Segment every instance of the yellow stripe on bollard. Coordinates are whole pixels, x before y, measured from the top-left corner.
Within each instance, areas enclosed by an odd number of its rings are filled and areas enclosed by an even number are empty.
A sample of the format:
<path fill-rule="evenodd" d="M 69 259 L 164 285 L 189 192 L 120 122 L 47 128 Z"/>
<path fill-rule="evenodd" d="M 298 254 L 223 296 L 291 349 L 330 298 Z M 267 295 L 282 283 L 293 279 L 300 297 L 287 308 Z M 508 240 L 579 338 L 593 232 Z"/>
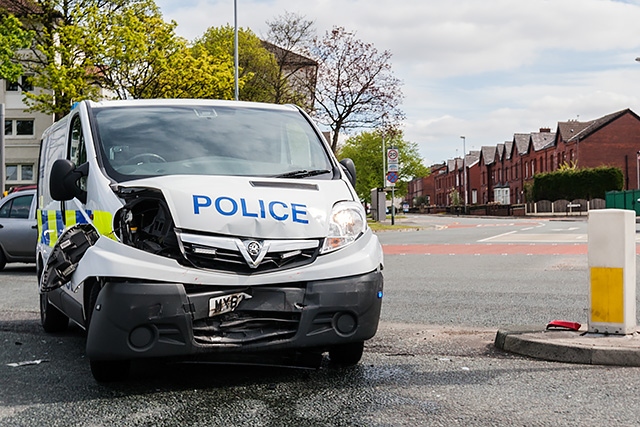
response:
<path fill-rule="evenodd" d="M 624 323 L 624 311 L 623 268 L 591 267 L 591 322 L 616 323 Z"/>

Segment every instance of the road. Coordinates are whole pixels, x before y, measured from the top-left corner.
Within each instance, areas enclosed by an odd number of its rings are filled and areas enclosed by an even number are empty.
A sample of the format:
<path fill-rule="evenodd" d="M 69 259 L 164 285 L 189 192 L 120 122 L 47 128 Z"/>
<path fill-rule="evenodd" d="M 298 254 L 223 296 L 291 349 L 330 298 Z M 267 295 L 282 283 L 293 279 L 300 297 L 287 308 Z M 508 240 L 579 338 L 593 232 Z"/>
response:
<path fill-rule="evenodd" d="M 385 296 L 379 334 L 368 343 L 361 365 L 350 369 L 332 369 L 325 362 L 320 370 L 185 364 L 135 363 L 130 381 L 107 386 L 94 382 L 84 355 L 84 335 L 77 327 L 56 336 L 44 334 L 39 327 L 34 268 L 10 264 L 0 278 L 0 426 L 232 426 L 423 426 L 478 425 L 565 426 L 640 425 L 640 369 L 565 364 L 535 360 L 499 352 L 492 345 L 496 330 L 504 325 L 543 324 L 555 317 L 586 322 L 587 292 L 587 262 L 584 253 L 542 252 L 543 247 L 585 246 L 586 222 L 519 219 L 490 219 L 423 216 L 401 219 L 424 227 L 421 231 L 379 233 L 385 252 Z M 44 362 L 12 368 L 9 363 L 39 360 Z M 530 254 L 510 249 L 533 244 Z M 488 248 L 501 246 L 499 254 Z"/>

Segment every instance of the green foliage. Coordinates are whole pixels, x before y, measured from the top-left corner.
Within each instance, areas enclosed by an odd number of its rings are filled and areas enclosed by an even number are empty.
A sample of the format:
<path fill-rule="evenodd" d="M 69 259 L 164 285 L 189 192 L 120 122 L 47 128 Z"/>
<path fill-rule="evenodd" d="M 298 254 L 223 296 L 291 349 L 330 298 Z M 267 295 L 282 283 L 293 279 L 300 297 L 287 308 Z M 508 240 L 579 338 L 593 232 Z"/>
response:
<path fill-rule="evenodd" d="M 69 2 L 70 9 L 64 14 L 65 18 L 52 27 L 43 26 L 40 31 L 38 53 L 42 60 L 31 63 L 35 86 L 50 89 L 46 91 L 26 94 L 26 100 L 33 110 L 56 114 L 59 118 L 69 111 L 73 103 L 85 99 L 112 98 L 118 99 L 137 98 L 210 98 L 233 99 L 233 63 L 228 56 L 212 56 L 205 50 L 188 46 L 187 41 L 175 35 L 176 22 L 164 22 L 160 11 L 153 0 L 85 1 Z"/>
<path fill-rule="evenodd" d="M 263 47 L 260 39 L 250 29 L 238 29 L 239 73 L 239 87 L 242 82 L 239 92 L 239 98 L 246 101 L 267 102 L 274 102 L 274 82 L 278 75 L 278 65 L 273 55 Z M 212 27 L 207 30 L 202 37 L 195 41 L 193 49 L 201 55 L 206 53 L 213 60 L 222 66 L 230 67 L 233 79 L 234 55 L 234 28 L 229 25 L 221 27 Z"/>
<path fill-rule="evenodd" d="M 569 169 L 539 174 L 535 175 L 533 186 L 533 201 L 548 200 L 553 201 L 561 199 L 571 200 L 580 199 L 590 200 L 596 198 L 605 198 L 606 191 L 618 190 L 622 190 L 624 183 L 624 176 L 620 168 L 603 166 L 598 168 Z"/>
<path fill-rule="evenodd" d="M 383 172 L 383 159 L 383 150 L 382 146 L 383 134 L 380 130 L 372 132 L 364 132 L 348 139 L 338 152 L 338 159 L 350 158 L 354 161 L 357 176 L 356 191 L 361 199 L 370 201 L 370 191 L 374 188 L 384 187 Z M 395 192 L 398 197 L 407 193 L 407 182 L 414 177 L 428 176 L 429 171 L 423 164 L 416 144 L 404 140 L 400 132 L 392 139 L 385 137 L 385 147 L 390 149 L 391 145 L 399 150 L 399 174 L 400 178 L 395 187 Z"/>
<path fill-rule="evenodd" d="M 23 73 L 23 67 L 17 60 L 16 54 L 18 50 L 29 48 L 33 36 L 32 32 L 25 30 L 20 21 L 13 15 L 0 16 L 0 78 L 5 79 L 10 82 L 15 82 Z"/>
<path fill-rule="evenodd" d="M 450 204 L 453 206 L 459 206 L 462 204 L 462 200 L 460 194 L 457 189 L 454 187 L 452 188 L 451 188 L 448 194 L 449 194 Z"/>

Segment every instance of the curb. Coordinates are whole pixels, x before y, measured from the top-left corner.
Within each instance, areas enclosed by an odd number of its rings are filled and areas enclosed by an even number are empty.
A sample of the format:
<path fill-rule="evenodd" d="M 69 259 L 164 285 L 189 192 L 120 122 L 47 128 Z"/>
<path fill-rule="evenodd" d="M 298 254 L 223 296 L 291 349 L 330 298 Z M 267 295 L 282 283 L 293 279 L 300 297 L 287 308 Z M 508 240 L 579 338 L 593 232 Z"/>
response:
<path fill-rule="evenodd" d="M 504 351 L 544 360 L 580 364 L 640 367 L 640 336 L 636 334 L 627 336 L 620 335 L 588 334 L 585 330 L 577 331 L 555 330 L 547 330 L 543 327 L 525 326 L 517 328 L 498 330 L 494 343 L 495 347 Z"/>

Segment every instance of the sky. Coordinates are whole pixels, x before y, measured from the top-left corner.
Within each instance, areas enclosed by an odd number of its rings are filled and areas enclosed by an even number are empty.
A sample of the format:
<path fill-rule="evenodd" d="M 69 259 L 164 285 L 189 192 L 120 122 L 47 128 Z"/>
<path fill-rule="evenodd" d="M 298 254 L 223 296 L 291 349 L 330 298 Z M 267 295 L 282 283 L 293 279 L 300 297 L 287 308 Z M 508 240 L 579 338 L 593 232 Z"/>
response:
<path fill-rule="evenodd" d="M 272 21 L 287 12 L 295 13 L 313 21 L 318 37 L 338 25 L 354 33 L 364 42 L 373 43 L 378 51 L 389 50 L 394 75 L 401 80 L 404 97 L 401 108 L 406 116 L 403 126 L 405 139 L 417 144 L 426 166 L 462 155 L 463 141 L 467 152 L 511 140 L 514 133 L 536 132 L 545 127 L 555 130 L 559 121 L 575 120 L 588 121 L 628 108 L 640 115 L 640 62 L 635 60 L 640 54 L 640 0 L 261 0 L 236 0 L 238 26 L 250 29 L 260 37 L 266 37 L 267 21 Z M 234 0 L 155 0 L 165 19 L 177 21 L 177 33 L 189 40 L 199 37 L 209 28 L 234 23 Z"/>

